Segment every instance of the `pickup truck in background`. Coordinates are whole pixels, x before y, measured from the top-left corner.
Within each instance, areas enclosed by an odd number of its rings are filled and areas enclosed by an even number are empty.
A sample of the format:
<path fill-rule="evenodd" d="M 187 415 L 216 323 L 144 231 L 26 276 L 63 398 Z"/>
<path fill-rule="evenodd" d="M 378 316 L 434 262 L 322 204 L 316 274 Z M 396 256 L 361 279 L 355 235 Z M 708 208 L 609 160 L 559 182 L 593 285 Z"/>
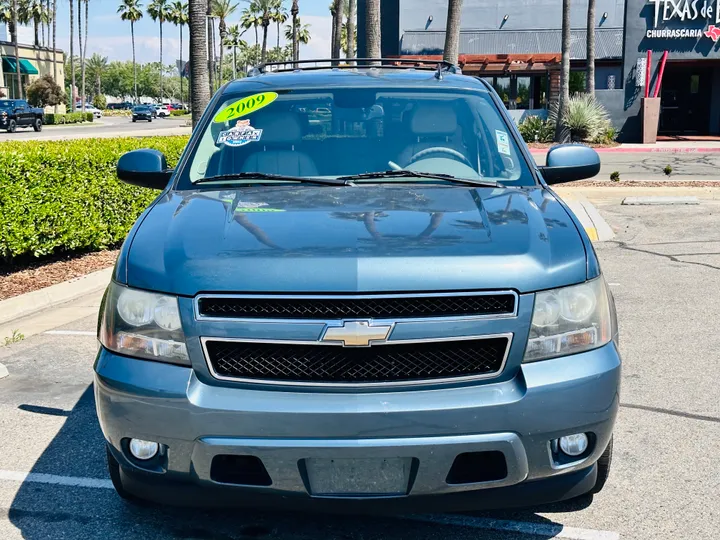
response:
<path fill-rule="evenodd" d="M 17 99 L 2 99 L 0 102 L 0 129 L 5 129 L 10 133 L 14 133 L 18 127 L 32 127 L 37 132 L 42 130 L 44 114 L 43 109 L 31 107 L 26 101 Z"/>

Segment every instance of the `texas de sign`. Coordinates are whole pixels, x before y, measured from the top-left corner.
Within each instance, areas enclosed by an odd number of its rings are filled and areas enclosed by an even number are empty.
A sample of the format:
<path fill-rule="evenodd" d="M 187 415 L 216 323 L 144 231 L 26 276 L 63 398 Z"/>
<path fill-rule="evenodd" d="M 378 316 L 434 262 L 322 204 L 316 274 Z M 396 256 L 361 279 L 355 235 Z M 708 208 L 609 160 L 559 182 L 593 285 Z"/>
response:
<path fill-rule="evenodd" d="M 720 37 L 720 30 L 714 25 L 720 23 L 720 0 L 649 0 L 654 6 L 654 22 L 653 29 L 647 30 L 646 38 L 699 38 L 704 35 L 716 42 Z M 663 27 L 669 22 L 674 21 L 687 22 L 702 21 L 705 20 L 712 23 L 706 30 L 695 27 L 677 27 L 667 28 Z"/>

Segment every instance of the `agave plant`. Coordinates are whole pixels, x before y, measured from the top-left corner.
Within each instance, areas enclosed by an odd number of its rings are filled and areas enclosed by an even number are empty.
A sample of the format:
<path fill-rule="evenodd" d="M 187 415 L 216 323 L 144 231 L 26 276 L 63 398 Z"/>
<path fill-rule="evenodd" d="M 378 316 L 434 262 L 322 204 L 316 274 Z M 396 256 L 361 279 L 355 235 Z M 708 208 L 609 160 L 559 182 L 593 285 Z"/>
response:
<path fill-rule="evenodd" d="M 563 118 L 558 119 L 558 106 L 556 102 L 551 105 L 549 112 L 549 120 L 554 123 L 559 121 L 565 133 L 565 139 L 569 138 L 573 141 L 590 141 L 596 139 L 607 127 L 609 120 L 607 110 L 590 94 L 576 94 L 568 101 L 566 113 Z"/>

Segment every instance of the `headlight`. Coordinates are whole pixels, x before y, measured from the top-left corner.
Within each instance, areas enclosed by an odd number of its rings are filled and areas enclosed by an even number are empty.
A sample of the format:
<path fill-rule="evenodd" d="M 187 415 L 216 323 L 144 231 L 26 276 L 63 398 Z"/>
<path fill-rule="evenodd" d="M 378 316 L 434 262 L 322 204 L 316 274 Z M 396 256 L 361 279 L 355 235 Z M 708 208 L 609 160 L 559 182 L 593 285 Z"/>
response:
<path fill-rule="evenodd" d="M 107 349 L 117 353 L 140 358 L 175 363 L 185 365 L 190 365 L 176 297 L 128 288 L 112 282 L 108 289 L 101 312 L 98 337 L 101 344 Z"/>
<path fill-rule="evenodd" d="M 605 345 L 611 340 L 614 326 L 611 313 L 610 299 L 603 276 L 591 281 L 578 285 L 542 292 L 536 294 L 530 335 L 523 362 L 529 362 L 587 351 Z"/>

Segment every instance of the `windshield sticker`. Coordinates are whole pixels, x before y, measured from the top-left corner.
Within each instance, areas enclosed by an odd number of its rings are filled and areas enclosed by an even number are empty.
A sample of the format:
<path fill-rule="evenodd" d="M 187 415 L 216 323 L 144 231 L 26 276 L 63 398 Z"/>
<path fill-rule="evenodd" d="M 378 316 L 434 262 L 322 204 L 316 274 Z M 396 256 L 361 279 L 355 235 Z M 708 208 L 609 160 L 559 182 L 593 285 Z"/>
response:
<path fill-rule="evenodd" d="M 224 144 L 228 146 L 235 147 L 243 146 L 252 142 L 256 142 L 260 140 L 262 135 L 263 130 L 254 128 L 250 125 L 249 120 L 238 121 L 238 124 L 229 130 L 220 132 L 217 140 L 217 144 Z"/>
<path fill-rule="evenodd" d="M 507 133 L 500 130 L 496 130 L 496 137 L 498 152 L 504 155 L 510 156 L 511 154 L 510 150 L 509 137 Z"/>
<path fill-rule="evenodd" d="M 278 94 L 274 92 L 265 92 L 246 97 L 231 104 L 220 111 L 216 114 L 213 121 L 216 123 L 222 123 L 239 118 L 256 111 L 274 102 L 277 98 Z"/>

